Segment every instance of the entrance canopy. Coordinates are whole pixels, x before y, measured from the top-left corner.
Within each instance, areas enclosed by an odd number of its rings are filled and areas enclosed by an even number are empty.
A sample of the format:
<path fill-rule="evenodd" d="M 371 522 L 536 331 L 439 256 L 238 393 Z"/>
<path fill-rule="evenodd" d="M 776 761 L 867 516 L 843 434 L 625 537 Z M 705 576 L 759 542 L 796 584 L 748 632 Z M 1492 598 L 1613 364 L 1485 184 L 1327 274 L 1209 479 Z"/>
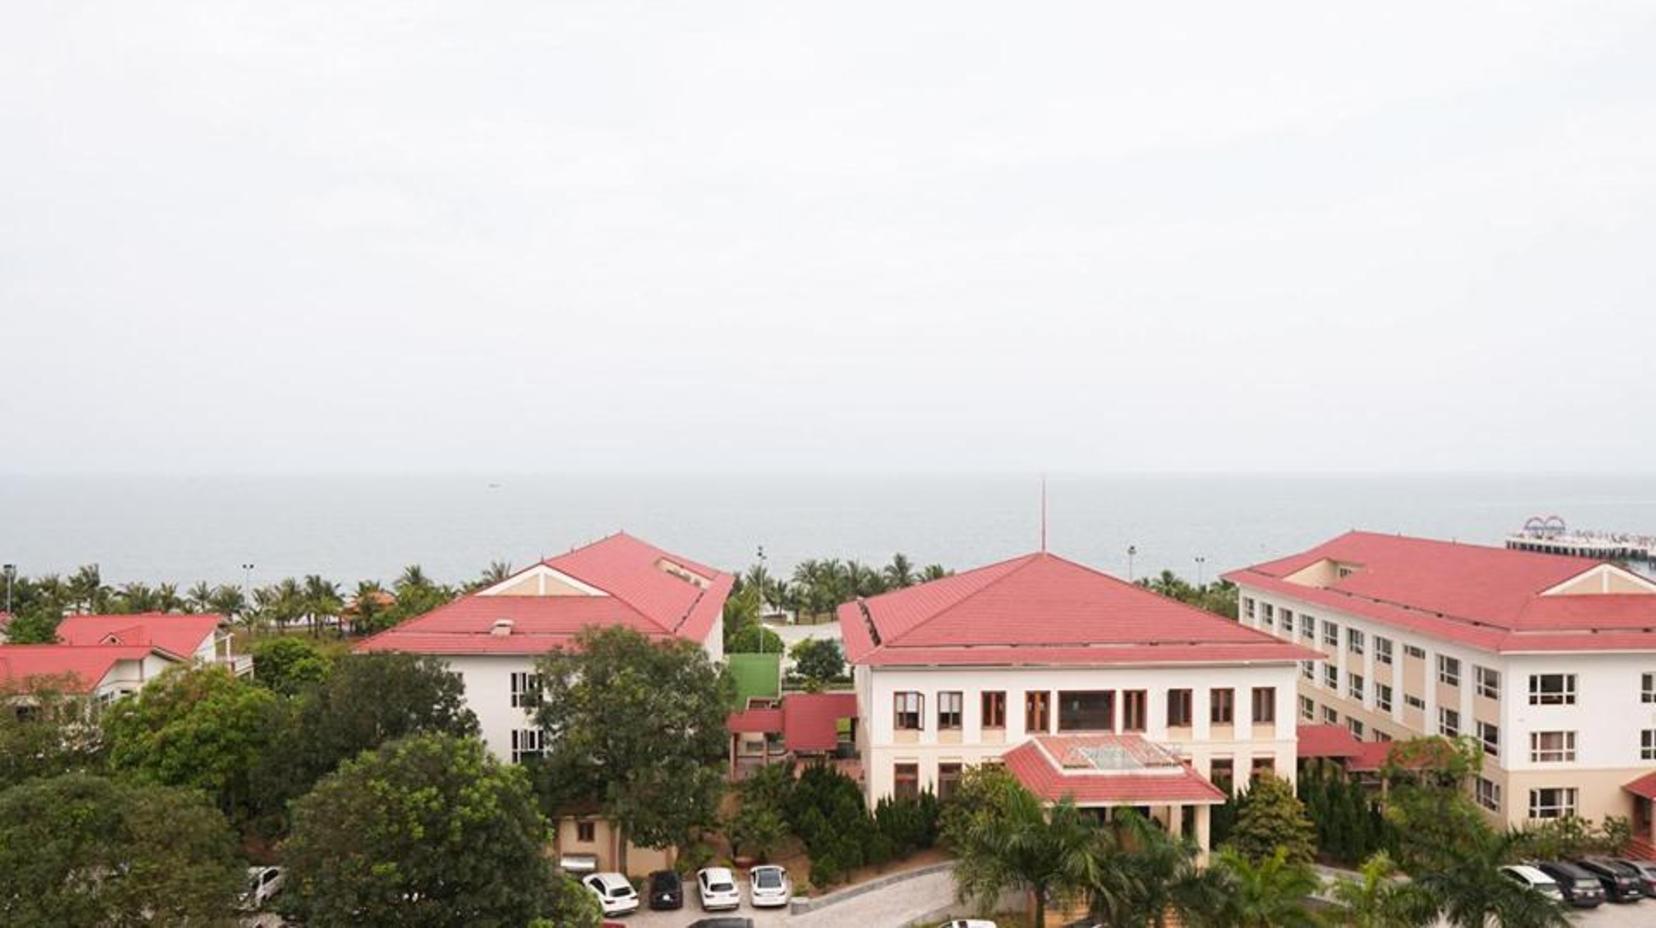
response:
<path fill-rule="evenodd" d="M 1183 805 L 1216 805 L 1224 803 L 1226 795 L 1170 750 L 1134 734 L 1040 735 L 1002 755 L 1005 765 L 1024 787 L 1045 801 L 1054 802 L 1068 796 L 1080 807 Z"/>

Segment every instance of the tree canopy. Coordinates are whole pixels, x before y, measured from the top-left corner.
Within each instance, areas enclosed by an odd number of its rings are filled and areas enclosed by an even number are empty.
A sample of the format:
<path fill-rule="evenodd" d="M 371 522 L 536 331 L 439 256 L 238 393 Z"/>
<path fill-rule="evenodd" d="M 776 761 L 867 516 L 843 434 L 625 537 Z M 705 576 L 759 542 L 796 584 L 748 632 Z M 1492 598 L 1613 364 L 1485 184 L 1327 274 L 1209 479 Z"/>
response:
<path fill-rule="evenodd" d="M 518 928 L 551 913 L 555 877 L 545 852 L 547 829 L 523 769 L 495 761 L 478 740 L 428 733 L 392 742 L 343 765 L 295 804 L 293 830 L 282 851 L 290 885 L 281 898 L 283 910 L 315 926 L 397 926 L 401 928 L 447 928 L 454 925 Z"/>
<path fill-rule="evenodd" d="M 1285 852 L 1289 863 L 1309 863 L 1315 856 L 1316 828 L 1306 815 L 1305 808 L 1288 782 L 1268 773 L 1257 778 L 1242 798 L 1235 823 L 1226 842 L 1250 861 L 1261 862 L 1271 858 L 1279 848 Z"/>
<path fill-rule="evenodd" d="M 327 679 L 331 668 L 331 660 L 314 641 L 290 636 L 281 636 L 257 641 L 251 649 L 255 681 L 269 689 L 285 695 L 293 695 L 307 686 Z"/>

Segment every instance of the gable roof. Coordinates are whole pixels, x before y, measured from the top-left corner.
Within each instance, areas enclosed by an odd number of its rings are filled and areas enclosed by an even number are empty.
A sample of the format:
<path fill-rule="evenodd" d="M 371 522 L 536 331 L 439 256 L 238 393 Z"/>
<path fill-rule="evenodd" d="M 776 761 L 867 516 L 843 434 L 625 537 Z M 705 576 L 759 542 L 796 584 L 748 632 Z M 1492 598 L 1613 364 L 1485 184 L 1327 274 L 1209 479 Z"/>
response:
<path fill-rule="evenodd" d="M 1104 734 L 1096 735 L 1037 735 L 1005 753 L 1001 761 L 1020 783 L 1045 802 L 1055 802 L 1067 797 L 1080 806 L 1145 805 L 1173 802 L 1210 805 L 1223 804 L 1227 795 L 1172 753 L 1134 734 Z"/>
<path fill-rule="evenodd" d="M 210 642 L 223 620 L 222 616 L 211 614 L 193 614 L 140 613 L 120 615 L 67 615 L 57 626 L 57 636 L 63 644 L 78 646 L 109 645 L 146 645 L 160 648 L 180 657 L 190 657 L 206 642 Z"/>
<path fill-rule="evenodd" d="M 849 661 L 870 665 L 1090 665 L 1128 663 L 1281 662 L 1318 657 L 1317 653 L 1046 552 L 1039 552 L 840 606 L 838 613 Z"/>
<path fill-rule="evenodd" d="M 82 646 L 59 644 L 0 644 L 0 684 L 26 688 L 58 678 L 65 679 L 64 687 L 68 692 L 87 693 L 96 689 L 119 661 L 141 660 L 158 651 L 151 647 L 142 645 L 116 646 Z"/>
<path fill-rule="evenodd" d="M 1656 593 L 1597 593 L 1561 595 L 1549 591 L 1596 569 L 1620 570 L 1604 561 L 1445 541 L 1353 531 L 1300 553 L 1224 574 L 1232 582 L 1485 650 L 1503 652 L 1656 649 Z M 1350 571 L 1313 586 L 1287 578 L 1325 563 L 1345 566 Z"/>
<path fill-rule="evenodd" d="M 732 576 L 665 551 L 622 532 L 522 570 L 491 589 L 504 588 L 531 571 L 546 567 L 599 591 L 602 595 L 533 596 L 521 595 L 491 595 L 487 590 L 465 596 L 359 642 L 357 651 L 399 651 L 433 654 L 540 654 L 566 645 L 583 627 L 622 625 L 654 638 L 681 637 L 700 643 L 708 637 L 734 581 Z M 491 634 L 497 621 L 511 619 L 510 634 Z M 675 570 L 693 575 L 694 581 L 675 575 Z"/>

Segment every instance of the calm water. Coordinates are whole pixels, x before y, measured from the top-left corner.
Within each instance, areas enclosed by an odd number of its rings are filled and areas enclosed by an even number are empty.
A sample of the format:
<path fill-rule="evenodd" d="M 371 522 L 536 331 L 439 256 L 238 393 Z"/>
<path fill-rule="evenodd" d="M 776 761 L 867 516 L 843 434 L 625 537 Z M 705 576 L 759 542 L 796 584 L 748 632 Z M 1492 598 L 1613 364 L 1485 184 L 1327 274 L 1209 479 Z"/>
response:
<path fill-rule="evenodd" d="M 254 562 L 254 583 L 313 572 L 344 581 L 393 577 L 404 564 L 418 563 L 443 581 L 470 578 L 495 558 L 519 565 L 622 528 L 689 556 L 725 568 L 746 566 L 761 543 L 774 570 L 808 557 L 832 556 L 882 562 L 898 550 L 918 561 L 967 567 L 1026 552 L 1039 545 L 1038 480 L 1025 477 L 558 477 L 279 477 L 273 478 L 0 477 L 0 560 L 17 563 L 23 573 L 68 572 L 81 563 L 100 563 L 106 581 L 240 582 L 240 563 Z M 1136 545 L 1138 575 L 1168 567 L 1193 577 L 1203 556 L 1206 575 L 1302 548 L 1352 527 L 1496 543 L 1529 515 L 1557 513 L 1575 526 L 1656 533 L 1656 477 L 1356 477 L 1182 476 L 1178 477 L 1053 477 L 1049 482 L 1049 547 L 1057 552 L 1125 575 L 1128 544 Z"/>

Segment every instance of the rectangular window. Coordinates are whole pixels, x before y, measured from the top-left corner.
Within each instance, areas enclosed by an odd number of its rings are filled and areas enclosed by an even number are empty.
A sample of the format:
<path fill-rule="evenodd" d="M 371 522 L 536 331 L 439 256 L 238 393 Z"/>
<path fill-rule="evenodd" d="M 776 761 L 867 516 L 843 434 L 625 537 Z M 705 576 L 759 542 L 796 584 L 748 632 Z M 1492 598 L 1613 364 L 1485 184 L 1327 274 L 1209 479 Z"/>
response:
<path fill-rule="evenodd" d="M 1326 687 L 1337 692 L 1339 688 L 1338 673 L 1338 668 L 1334 663 L 1330 662 L 1324 664 L 1324 681 Z"/>
<path fill-rule="evenodd" d="M 1234 785 L 1234 761 L 1230 758 L 1214 758 L 1211 762 L 1209 778 L 1213 785 L 1226 793 L 1230 793 Z"/>
<path fill-rule="evenodd" d="M 1417 696 L 1405 693 L 1405 703 L 1408 708 L 1424 711 L 1425 707 L 1425 703 L 1423 699 Z"/>
<path fill-rule="evenodd" d="M 1376 709 L 1382 712 L 1389 713 L 1393 710 L 1393 691 L 1390 685 L 1377 683 L 1376 688 Z"/>
<path fill-rule="evenodd" d="M 1500 673 L 1496 670 L 1474 664 L 1474 676 L 1478 695 L 1496 700 L 1500 699 Z"/>
<path fill-rule="evenodd" d="M 1255 600 L 1251 597 L 1244 597 L 1242 601 L 1243 603 L 1243 611 L 1246 618 L 1251 620 L 1255 618 L 1256 614 L 1256 605 Z"/>
<path fill-rule="evenodd" d="M 1458 687 L 1460 680 L 1460 660 L 1444 655 L 1438 655 L 1437 664 L 1438 681 L 1449 686 Z"/>
<path fill-rule="evenodd" d="M 1112 689 L 1095 691 L 1061 691 L 1058 696 L 1059 702 L 1058 727 L 1060 731 L 1112 731 L 1114 727 L 1114 715 L 1115 693 Z"/>
<path fill-rule="evenodd" d="M 893 795 L 897 798 L 917 798 L 919 794 L 919 782 L 918 765 L 914 763 L 900 763 L 894 765 L 894 784 Z"/>
<path fill-rule="evenodd" d="M 938 693 L 938 730 L 957 730 L 963 727 L 963 694 L 958 691 L 943 691 Z"/>
<path fill-rule="evenodd" d="M 1577 807 L 1577 788 L 1542 788 L 1529 790 L 1529 817 L 1533 819 L 1547 819 L 1575 816 Z"/>
<path fill-rule="evenodd" d="M 1350 627 L 1347 631 L 1347 641 L 1348 651 L 1355 655 L 1360 655 L 1364 654 L 1365 644 L 1365 635 L 1363 631 Z"/>
<path fill-rule="evenodd" d="M 1358 719 L 1353 717 L 1348 719 L 1348 728 L 1353 737 L 1359 741 L 1363 740 L 1365 733 L 1365 725 Z"/>
<path fill-rule="evenodd" d="M 1192 726 L 1193 720 L 1193 691 L 1189 689 L 1173 689 L 1168 691 L 1167 698 L 1167 725 L 1171 728 Z"/>
<path fill-rule="evenodd" d="M 1302 637 L 1308 640 L 1315 640 L 1317 623 L 1314 617 L 1302 614 L 1300 617 L 1301 625 L 1301 633 Z"/>
<path fill-rule="evenodd" d="M 1476 724 L 1478 737 L 1485 753 L 1493 757 L 1499 757 L 1499 729 L 1497 725 L 1479 721 Z"/>
<path fill-rule="evenodd" d="M 1365 697 L 1365 682 L 1363 676 L 1356 674 L 1348 674 L 1348 695 L 1352 699 L 1361 703 Z"/>
<path fill-rule="evenodd" d="M 1215 724 L 1229 725 L 1234 723 L 1234 702 L 1235 694 L 1233 689 L 1224 689 L 1216 688 L 1210 690 L 1210 723 Z"/>
<path fill-rule="evenodd" d="M 1323 641 L 1326 646 L 1337 648 L 1339 644 L 1340 627 L 1336 623 L 1325 621 L 1323 623 Z"/>
<path fill-rule="evenodd" d="M 1275 614 L 1275 607 L 1271 604 L 1265 602 L 1262 606 L 1263 623 L 1267 626 L 1273 625 Z"/>
<path fill-rule="evenodd" d="M 1339 723 L 1339 715 L 1336 709 L 1325 705 L 1322 709 L 1323 720 L 1325 724 L 1335 725 Z"/>
<path fill-rule="evenodd" d="M 1405 645 L 1404 651 L 1407 657 L 1419 660 L 1424 660 L 1426 655 L 1424 650 L 1418 646 L 1410 645 Z"/>
<path fill-rule="evenodd" d="M 1485 808 L 1494 812 L 1499 812 L 1501 808 L 1500 784 L 1479 776 L 1476 781 L 1476 801 Z"/>
<path fill-rule="evenodd" d="M 510 680 L 510 698 L 511 706 L 517 708 L 530 708 L 539 706 L 542 687 L 542 679 L 538 673 L 528 672 L 512 672 Z"/>
<path fill-rule="evenodd" d="M 1646 760 L 1656 760 L 1656 729 L 1646 729 L 1641 732 L 1641 759 Z"/>
<path fill-rule="evenodd" d="M 1267 756 L 1257 756 L 1252 759 L 1250 767 L 1250 782 L 1257 782 L 1261 777 L 1275 774 L 1275 762 L 1273 757 Z"/>
<path fill-rule="evenodd" d="M 1641 702 L 1647 704 L 1656 703 L 1656 673 L 1643 673 L 1641 676 Z"/>
<path fill-rule="evenodd" d="M 1301 664 L 1302 675 L 1309 680 L 1315 680 L 1316 676 L 1315 670 L 1316 662 L 1309 660 L 1303 660 Z"/>
<path fill-rule="evenodd" d="M 1300 696 L 1299 698 L 1300 715 L 1303 720 L 1312 722 L 1315 718 L 1315 702 L 1310 697 Z"/>
<path fill-rule="evenodd" d="M 1379 664 L 1389 665 L 1393 664 L 1393 644 L 1392 639 L 1376 636 L 1374 640 L 1374 646 L 1376 661 Z"/>
<path fill-rule="evenodd" d="M 592 821 L 578 821 L 576 825 L 577 837 L 577 841 L 581 843 L 595 843 L 596 839 L 596 823 Z"/>
<path fill-rule="evenodd" d="M 1531 761 L 1537 763 L 1573 762 L 1576 758 L 1576 731 L 1551 731 L 1547 732 L 1534 732 L 1530 733 Z"/>
<path fill-rule="evenodd" d="M 1281 627 L 1284 635 L 1291 637 L 1294 631 L 1294 614 L 1288 610 L 1284 610 L 1282 617 Z"/>
<path fill-rule="evenodd" d="M 938 774 L 936 795 L 939 800 L 947 800 L 955 793 L 960 781 L 962 767 L 961 763 L 940 763 L 938 767 Z"/>
<path fill-rule="evenodd" d="M 1006 704 L 1004 691 L 986 691 L 981 694 L 982 727 L 990 729 L 1004 729 L 1006 721 Z"/>
<path fill-rule="evenodd" d="M 1025 696 L 1025 707 L 1026 711 L 1025 726 L 1027 731 L 1037 733 L 1044 733 L 1050 730 L 1050 694 L 1045 691 L 1028 691 Z"/>
<path fill-rule="evenodd" d="M 1252 692 L 1252 702 L 1251 707 L 1253 723 L 1274 723 L 1275 717 L 1276 687 L 1253 687 Z"/>
<path fill-rule="evenodd" d="M 1538 674 L 1529 676 L 1529 705 L 1572 705 L 1576 703 L 1576 674 L 1555 674 Z"/>
<path fill-rule="evenodd" d="M 1141 732 L 1146 730 L 1147 724 L 1147 693 L 1143 690 L 1130 690 L 1122 692 L 1122 730 L 1128 732 Z"/>
<path fill-rule="evenodd" d="M 1393 740 L 1393 736 L 1378 728 L 1373 731 L 1373 740 L 1376 742 L 1389 742 Z"/>
<path fill-rule="evenodd" d="M 919 692 L 905 691 L 894 693 L 894 725 L 897 730 L 921 730 L 923 715 L 923 697 Z"/>
<path fill-rule="evenodd" d="M 542 756 L 543 732 L 539 729 L 516 729 L 511 732 L 511 759 L 513 763 L 520 763 L 527 758 L 538 758 Z"/>
<path fill-rule="evenodd" d="M 1439 734 L 1449 738 L 1458 737 L 1460 733 L 1460 715 L 1458 711 L 1439 706 Z"/>

